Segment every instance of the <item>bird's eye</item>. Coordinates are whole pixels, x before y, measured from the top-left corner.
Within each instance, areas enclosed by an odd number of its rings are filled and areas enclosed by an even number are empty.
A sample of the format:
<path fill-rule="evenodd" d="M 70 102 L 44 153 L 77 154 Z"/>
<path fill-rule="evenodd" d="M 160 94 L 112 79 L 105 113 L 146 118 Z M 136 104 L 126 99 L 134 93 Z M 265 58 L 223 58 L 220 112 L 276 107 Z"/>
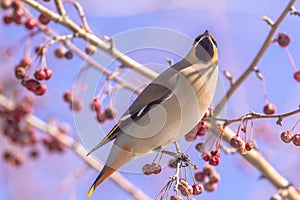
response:
<path fill-rule="evenodd" d="M 203 35 L 204 34 L 201 34 L 197 36 L 194 41 L 193 44 L 194 45 L 200 40 Z"/>

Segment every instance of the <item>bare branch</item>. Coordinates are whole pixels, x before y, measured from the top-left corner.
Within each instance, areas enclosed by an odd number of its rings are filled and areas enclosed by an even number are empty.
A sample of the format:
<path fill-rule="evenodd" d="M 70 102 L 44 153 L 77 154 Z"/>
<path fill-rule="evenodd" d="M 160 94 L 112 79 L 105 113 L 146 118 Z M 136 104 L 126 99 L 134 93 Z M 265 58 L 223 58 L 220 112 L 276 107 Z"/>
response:
<path fill-rule="evenodd" d="M 21 0 L 25 3 L 42 13 L 47 17 L 52 20 L 53 20 L 67 28 L 78 35 L 81 38 L 103 50 L 103 51 L 107 53 L 118 60 L 119 61 L 125 66 L 127 66 L 133 69 L 139 73 L 150 79 L 152 79 L 156 78 L 158 74 L 141 64 L 127 56 L 122 53 L 122 52 L 115 48 L 111 49 L 111 45 L 106 42 L 102 40 L 98 37 L 93 34 L 88 32 L 83 28 L 79 26 L 74 22 L 68 18 L 64 18 L 45 7 L 36 1 L 32 0 Z"/>
<path fill-rule="evenodd" d="M 262 46 L 250 65 L 246 70 L 231 87 L 223 98 L 218 104 L 215 109 L 216 116 L 220 113 L 224 106 L 227 100 L 228 101 L 232 95 L 245 80 L 251 73 L 252 72 L 254 67 L 258 65 L 258 63 L 266 51 L 269 46 L 272 42 L 272 39 L 274 34 L 278 27 L 290 11 L 296 0 L 290 0 L 287 6 L 273 25 L 269 33 Z"/>
<path fill-rule="evenodd" d="M 287 180 L 275 170 L 271 164 L 255 149 L 253 149 L 245 154 L 242 149 L 238 149 L 238 151 L 243 158 L 244 158 L 262 173 L 262 177 L 268 180 L 275 188 L 280 189 L 286 189 L 287 191 L 287 195 L 288 199 L 292 200 L 296 200 L 300 199 L 300 195 L 297 191 L 294 186 L 290 184 L 288 180 Z M 224 131 L 223 138 L 223 140 L 229 143 L 231 138 L 237 134 L 228 127 L 226 127 Z M 219 135 L 219 130 L 215 129 L 212 129 L 213 133 L 217 135 L 218 133 Z"/>
<path fill-rule="evenodd" d="M 233 119 L 225 119 L 215 118 L 220 121 L 225 121 L 224 126 L 227 126 L 232 123 L 237 122 L 248 120 L 262 119 L 271 118 L 278 118 L 278 119 L 275 124 L 282 125 L 283 118 L 284 119 L 293 115 L 299 114 L 300 112 L 300 108 L 297 109 L 293 111 L 281 114 L 271 114 L 273 115 L 268 114 L 264 114 L 258 113 L 251 111 L 247 114 L 237 118 Z"/>
<path fill-rule="evenodd" d="M 99 162 L 91 156 L 87 157 L 87 150 L 79 143 L 71 137 L 66 134 L 62 133 L 59 128 L 52 124 L 44 121 L 40 119 L 32 114 L 28 114 L 25 119 L 28 124 L 32 125 L 43 132 L 52 136 L 56 138 L 60 142 L 71 149 L 83 160 L 91 167 L 99 171 L 103 168 L 103 164 Z M 120 187 L 130 194 L 136 199 L 138 200 L 151 199 L 133 184 L 125 178 L 118 172 L 115 172 L 110 178 Z M 0 94 L 0 104 L 8 109 L 13 109 L 15 104 L 4 96 L 5 95 Z"/>

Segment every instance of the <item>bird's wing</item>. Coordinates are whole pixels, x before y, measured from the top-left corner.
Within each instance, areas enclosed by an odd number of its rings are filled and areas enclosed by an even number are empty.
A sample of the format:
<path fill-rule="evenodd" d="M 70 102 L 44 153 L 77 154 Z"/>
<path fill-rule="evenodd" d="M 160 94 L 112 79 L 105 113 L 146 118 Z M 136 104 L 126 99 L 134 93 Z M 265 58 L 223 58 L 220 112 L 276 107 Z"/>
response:
<path fill-rule="evenodd" d="M 100 143 L 87 154 L 88 155 L 107 143 L 113 140 L 121 133 L 120 129 L 125 126 L 133 120 L 136 120 L 140 118 L 148 112 L 153 105 L 159 104 L 169 98 L 176 85 L 178 73 L 178 69 L 183 68 L 188 64 L 186 61 L 182 60 L 166 70 L 150 83 L 141 93 L 128 109 L 123 115 L 119 121 L 106 136 Z"/>

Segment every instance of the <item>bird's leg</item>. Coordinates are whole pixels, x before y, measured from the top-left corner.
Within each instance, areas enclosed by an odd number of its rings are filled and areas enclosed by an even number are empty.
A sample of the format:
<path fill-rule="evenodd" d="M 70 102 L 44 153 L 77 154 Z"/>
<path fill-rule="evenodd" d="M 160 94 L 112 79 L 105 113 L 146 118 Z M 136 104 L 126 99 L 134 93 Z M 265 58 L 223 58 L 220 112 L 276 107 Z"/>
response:
<path fill-rule="evenodd" d="M 171 151 L 165 150 L 160 146 L 157 147 L 152 150 L 159 153 L 161 153 L 172 156 L 173 157 L 177 160 L 179 161 L 188 162 L 190 161 L 190 157 L 187 154 L 183 153 L 180 152 L 179 145 L 177 141 L 175 144 L 176 145 L 176 149 L 177 153 L 175 153 Z"/>

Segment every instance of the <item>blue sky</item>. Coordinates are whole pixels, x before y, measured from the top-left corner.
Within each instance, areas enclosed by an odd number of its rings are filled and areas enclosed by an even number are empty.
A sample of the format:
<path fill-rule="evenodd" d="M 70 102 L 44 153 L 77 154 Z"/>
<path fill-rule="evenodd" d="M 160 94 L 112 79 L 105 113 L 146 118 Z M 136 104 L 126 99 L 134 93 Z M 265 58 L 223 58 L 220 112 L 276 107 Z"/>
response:
<path fill-rule="evenodd" d="M 220 71 L 227 69 L 235 79 L 248 67 L 271 28 L 261 19 L 265 14 L 275 21 L 288 2 L 283 0 L 277 1 L 253 1 L 245 3 L 236 0 L 228 1 L 195 1 L 161 1 L 155 0 L 150 2 L 132 1 L 101 0 L 89 2 L 81 1 L 93 31 L 99 36 L 107 35 L 112 36 L 132 29 L 148 27 L 159 27 L 176 31 L 193 38 L 206 29 L 210 29 L 217 39 L 219 51 L 219 63 Z M 79 178 L 69 178 L 76 169 L 84 168 L 85 164 L 72 152 L 67 151 L 62 155 L 56 155 L 48 154 L 40 147 L 42 154 L 38 160 L 34 161 L 29 160 L 19 168 L 12 168 L 3 163 L 0 166 L 0 198 L 4 200 L 34 199 L 71 199 L 67 196 L 74 196 L 78 199 L 84 199 L 87 191 L 98 172 L 91 170 L 86 170 Z M 36 114 L 45 120 L 49 116 L 56 116 L 61 121 L 65 121 L 71 124 L 75 138 L 78 134 L 90 134 L 92 142 L 98 140 L 114 125 L 112 121 L 100 127 L 87 111 L 82 114 L 73 116 L 64 102 L 60 101 L 63 91 L 69 90 L 77 79 L 77 73 L 83 64 L 76 58 L 71 61 L 57 61 L 49 52 L 47 56 L 48 64 L 54 72 L 54 78 L 47 83 L 49 90 L 46 96 L 37 98 Z M 199 199 L 215 200 L 220 199 L 230 199 L 235 200 L 246 199 L 266 199 L 277 191 L 265 180 L 259 180 L 259 173 L 238 155 L 222 155 L 221 165 L 217 169 L 221 176 L 221 181 L 216 192 L 202 195 Z M 272 44 L 258 66 L 266 80 L 267 95 L 270 101 L 276 105 L 278 114 L 298 108 L 300 95 L 299 91 L 300 86 L 292 77 L 293 71 L 285 51 L 276 44 Z M 299 117 L 294 117 L 284 121 L 284 127 L 279 127 L 271 120 L 265 120 L 255 123 L 255 130 L 254 137 L 260 146 L 262 154 L 286 177 L 292 182 L 299 185 L 300 181 L 295 174 L 300 161 L 297 155 L 299 148 L 283 144 L 279 138 L 280 131 L 290 129 Z M 244 114 L 251 110 L 261 112 L 265 103 L 261 83 L 253 73 L 232 97 L 226 107 L 226 117 L 236 117 Z M 151 197 L 156 195 L 173 171 L 166 169 L 161 175 L 147 177 L 140 174 L 123 173 L 125 177 L 135 184 Z M 289 49 L 294 58 L 296 63 L 300 63 L 299 48 L 300 43 L 299 30 L 300 18 L 293 16 L 287 16 L 286 20 L 280 26 L 276 35 L 280 32 L 285 32 L 289 34 L 292 40 Z M 180 58 L 170 53 L 147 50 L 143 51 L 133 52 L 130 55 L 142 64 L 154 63 L 152 67 L 158 71 L 167 66 L 166 57 L 171 57 L 176 62 Z M 97 189 L 91 199 L 130 199 L 132 198 L 108 179 Z M 6 42 L 0 44 L 1 49 L 13 44 L 26 30 L 22 27 L 1 25 L 0 35 Z M 10 71 L 23 52 L 18 50 L 13 59 L 8 60 L 1 55 L 1 65 L 5 66 L 0 76 L 4 78 L 7 73 L 14 74 Z M 67 193 L 62 193 L 59 189 L 59 185 L 71 179 Z M 101 75 L 94 70 L 90 70 L 87 77 L 94 75 L 96 79 L 89 79 L 93 85 Z M 84 114 L 88 115 L 86 126 L 82 126 L 78 124 Z M 202 162 L 192 150 L 196 163 L 201 166 Z M 9 144 L 0 142 L 2 148 L 13 148 Z M 85 43 L 81 41 L 73 41 L 84 48 Z M 86 101 L 90 98 L 81 94 L 80 97 Z M 105 155 L 106 147 L 98 152 Z M 33 42 L 41 43 L 41 36 Z M 26 150 L 16 148 L 18 152 L 24 153 Z M 56 25 L 61 32 L 68 32 Z M 225 88 L 230 87 L 224 79 Z M 132 37 L 129 43 L 137 42 Z M 118 109 L 126 109 L 125 104 Z M 299 2 L 294 6 L 300 8 Z M 288 156 L 290 162 L 285 162 Z M 101 134 L 96 133 L 100 130 Z M 77 15 L 73 17 L 78 19 Z"/>

